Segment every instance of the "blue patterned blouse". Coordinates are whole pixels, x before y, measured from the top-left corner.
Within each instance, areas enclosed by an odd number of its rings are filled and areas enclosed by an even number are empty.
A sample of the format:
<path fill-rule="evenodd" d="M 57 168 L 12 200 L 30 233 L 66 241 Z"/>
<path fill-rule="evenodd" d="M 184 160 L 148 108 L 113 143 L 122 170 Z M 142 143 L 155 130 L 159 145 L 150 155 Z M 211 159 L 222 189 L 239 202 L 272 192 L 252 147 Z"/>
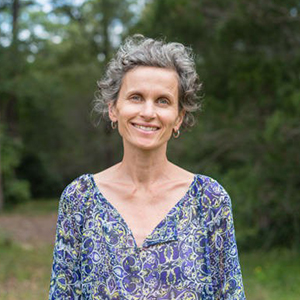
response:
<path fill-rule="evenodd" d="M 132 233 L 119 213 L 104 197 L 97 187 L 92 175 L 86 174 L 73 181 L 63 192 L 60 202 L 49 299 L 104 300 L 154 300 L 173 299 L 192 300 L 196 299 L 215 300 L 241 300 L 245 298 L 234 232 L 230 198 L 221 185 L 211 178 L 201 175 L 196 175 L 186 194 L 169 212 L 146 239 L 141 247 L 137 247 Z"/>

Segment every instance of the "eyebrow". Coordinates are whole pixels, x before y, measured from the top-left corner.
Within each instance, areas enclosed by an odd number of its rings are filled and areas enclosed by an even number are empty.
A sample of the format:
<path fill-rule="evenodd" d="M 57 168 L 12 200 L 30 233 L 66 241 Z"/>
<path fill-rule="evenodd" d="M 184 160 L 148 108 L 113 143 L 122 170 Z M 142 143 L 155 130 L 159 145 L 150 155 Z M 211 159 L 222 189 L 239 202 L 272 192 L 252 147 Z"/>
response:
<path fill-rule="evenodd" d="M 138 95 L 142 95 L 144 94 L 142 90 L 134 89 L 129 91 L 125 94 L 127 98 L 128 96 L 136 94 Z M 169 93 L 165 92 L 161 94 L 160 93 L 158 98 L 162 98 L 164 97 L 169 99 L 173 99 L 174 98 L 172 94 L 173 93 Z"/>

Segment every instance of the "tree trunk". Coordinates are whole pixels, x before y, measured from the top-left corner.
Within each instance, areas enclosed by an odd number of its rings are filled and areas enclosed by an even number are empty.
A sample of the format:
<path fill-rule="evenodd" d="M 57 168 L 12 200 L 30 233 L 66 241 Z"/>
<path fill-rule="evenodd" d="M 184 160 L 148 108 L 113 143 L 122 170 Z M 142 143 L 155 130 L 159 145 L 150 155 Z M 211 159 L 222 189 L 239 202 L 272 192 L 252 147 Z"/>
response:
<path fill-rule="evenodd" d="M 12 42 L 10 48 L 10 59 L 12 63 L 10 71 L 8 76 L 9 76 L 11 81 L 15 80 L 15 78 L 19 75 L 21 66 L 20 57 L 18 49 L 19 18 L 20 4 L 19 0 L 14 0 L 11 7 L 12 23 Z M 4 107 L 3 118 L 4 123 L 7 127 L 7 131 L 9 136 L 14 137 L 18 136 L 17 115 L 17 98 L 15 90 L 11 89 L 8 93 L 6 103 Z"/>
<path fill-rule="evenodd" d="M 107 64 L 109 60 L 110 52 L 109 30 L 110 18 L 111 13 L 110 10 L 110 5 L 109 1 L 106 0 L 102 0 L 102 6 L 101 6 L 103 18 L 102 20 L 103 36 L 103 52 L 105 56 L 105 64 Z"/>
<path fill-rule="evenodd" d="M 101 4 L 102 4 L 101 8 L 103 17 L 102 21 L 103 35 L 103 50 L 102 50 L 105 57 L 104 66 L 105 64 L 106 66 L 109 61 L 110 57 L 110 51 L 111 49 L 109 37 L 109 28 L 111 12 L 110 8 L 111 10 L 109 1 L 105 0 L 102 0 Z M 111 166 L 112 166 L 114 159 L 114 150 L 111 139 L 112 133 L 112 129 L 110 125 L 110 122 L 105 122 L 104 125 L 104 129 L 105 139 L 107 142 L 105 148 L 106 146 L 105 153 L 105 163 L 106 163 L 105 167 L 107 168 Z"/>
<path fill-rule="evenodd" d="M 18 24 L 20 5 L 20 0 L 14 0 L 11 7 L 12 23 L 12 39 L 10 55 L 11 55 L 10 60 L 12 61 L 11 70 L 9 76 L 11 80 L 14 80 L 15 76 L 17 76 L 19 71 L 18 41 L 18 33 L 19 31 Z M 17 103 L 17 98 L 15 93 L 16 92 L 12 90 L 8 96 L 7 101 L 3 107 L 3 111 L 0 116 L 1 122 L 7 125 L 8 133 L 12 138 L 18 135 L 17 124 L 17 113 L 16 109 Z M 1 150 L 1 135 L 0 138 L 0 212 L 4 207 L 4 198 L 2 178 Z"/>
<path fill-rule="evenodd" d="M 2 169 L 1 165 L 2 167 L 1 161 L 2 163 L 1 158 L 1 131 L 0 134 L 0 213 L 3 210 L 4 204 L 3 190 L 2 179 Z"/>
<path fill-rule="evenodd" d="M 18 38 L 18 20 L 20 5 L 19 0 L 14 0 L 12 6 L 12 14 L 13 18 L 12 35 L 13 36 L 12 41 L 12 45 L 15 46 L 16 46 Z"/>

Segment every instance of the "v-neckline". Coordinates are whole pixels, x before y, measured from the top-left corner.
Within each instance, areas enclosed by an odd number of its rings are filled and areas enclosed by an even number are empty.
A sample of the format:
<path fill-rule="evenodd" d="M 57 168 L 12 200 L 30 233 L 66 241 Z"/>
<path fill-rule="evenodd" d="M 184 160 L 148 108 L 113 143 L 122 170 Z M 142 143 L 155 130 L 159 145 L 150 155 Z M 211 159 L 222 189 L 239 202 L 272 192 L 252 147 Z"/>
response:
<path fill-rule="evenodd" d="M 95 190 L 100 196 L 101 200 L 104 200 L 107 205 L 113 210 L 115 216 L 119 218 L 119 219 L 124 225 L 128 231 L 134 243 L 136 249 L 140 249 L 146 248 L 145 245 L 146 243 L 155 232 L 168 218 L 177 207 L 181 205 L 185 201 L 188 196 L 190 191 L 194 186 L 197 180 L 197 174 L 194 174 L 194 175 L 193 179 L 183 197 L 178 200 L 175 204 L 162 219 L 158 223 L 152 230 L 149 234 L 147 234 L 141 245 L 137 245 L 137 243 L 134 234 L 133 236 L 133 232 L 129 226 L 126 221 L 118 210 L 102 193 L 96 182 L 93 174 L 88 174 L 93 186 Z"/>

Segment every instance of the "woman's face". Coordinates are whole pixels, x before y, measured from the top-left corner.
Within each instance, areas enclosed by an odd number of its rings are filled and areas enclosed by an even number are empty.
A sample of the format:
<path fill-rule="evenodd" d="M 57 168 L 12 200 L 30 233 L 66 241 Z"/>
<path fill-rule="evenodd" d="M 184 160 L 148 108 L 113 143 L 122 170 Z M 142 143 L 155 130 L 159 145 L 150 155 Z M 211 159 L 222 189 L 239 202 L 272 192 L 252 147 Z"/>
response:
<path fill-rule="evenodd" d="M 127 144 L 136 147 L 147 150 L 153 149 L 166 146 L 167 142 L 171 137 L 173 130 L 177 131 L 181 125 L 184 115 L 184 111 L 179 112 L 178 93 L 178 78 L 177 74 L 174 70 L 155 67 L 147 67 L 141 66 L 127 72 L 124 77 L 116 104 L 109 106 L 109 115 L 111 120 L 118 123 L 118 128 L 124 142 L 124 146 Z"/>

